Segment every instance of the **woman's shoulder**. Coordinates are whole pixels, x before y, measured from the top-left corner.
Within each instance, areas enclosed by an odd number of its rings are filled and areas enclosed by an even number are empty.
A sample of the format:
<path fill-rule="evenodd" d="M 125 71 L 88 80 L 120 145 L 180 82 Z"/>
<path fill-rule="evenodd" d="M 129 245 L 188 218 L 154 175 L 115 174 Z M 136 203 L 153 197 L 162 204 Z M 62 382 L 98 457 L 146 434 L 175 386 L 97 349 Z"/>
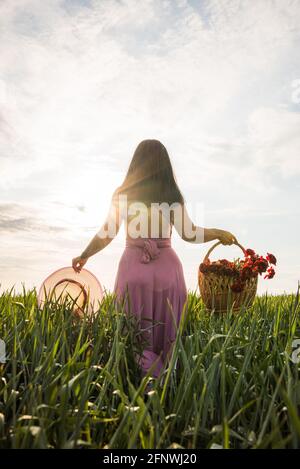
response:
<path fill-rule="evenodd" d="M 122 192 L 121 187 L 117 187 L 113 193 L 112 196 L 112 205 L 115 209 L 120 214 L 122 218 L 126 216 L 127 210 L 127 199 L 126 195 Z"/>
<path fill-rule="evenodd" d="M 119 185 L 114 191 L 112 195 L 113 198 L 119 195 L 121 190 L 121 188 Z"/>
<path fill-rule="evenodd" d="M 119 187 L 121 186 L 117 187 L 114 191 L 112 195 L 112 202 L 116 204 L 117 203 L 119 203 L 119 199 L 123 197 L 120 196 L 122 196 L 121 187 Z"/>

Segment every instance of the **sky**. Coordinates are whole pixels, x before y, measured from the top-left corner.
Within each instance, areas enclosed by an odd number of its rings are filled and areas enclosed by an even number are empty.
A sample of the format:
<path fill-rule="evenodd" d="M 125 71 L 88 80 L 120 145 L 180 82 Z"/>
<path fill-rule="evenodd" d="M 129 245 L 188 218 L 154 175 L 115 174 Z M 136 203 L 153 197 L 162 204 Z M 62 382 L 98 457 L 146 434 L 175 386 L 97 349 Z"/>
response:
<path fill-rule="evenodd" d="M 137 143 L 146 138 L 158 138 L 168 149 L 177 179 L 194 222 L 201 226 L 225 229 L 233 232 L 244 247 L 250 247 L 260 254 L 274 253 L 278 260 L 276 276 L 271 280 L 259 279 L 258 293 L 296 292 L 300 276 L 299 243 L 300 109 L 300 0 L 96 0 L 0 0 L 0 291 L 15 286 L 37 287 L 54 270 L 71 264 L 72 258 L 80 254 L 100 227 L 108 210 L 112 193 L 122 181 Z M 86 267 L 94 273 L 106 289 L 112 290 L 119 260 L 124 248 L 125 235 L 122 229 L 111 244 L 88 261 Z M 172 243 L 182 262 L 187 285 L 192 291 L 197 288 L 198 267 L 212 243 L 190 245 L 174 234 Z M 236 246 L 222 246 L 214 251 L 211 259 L 239 257 L 242 253 Z"/>

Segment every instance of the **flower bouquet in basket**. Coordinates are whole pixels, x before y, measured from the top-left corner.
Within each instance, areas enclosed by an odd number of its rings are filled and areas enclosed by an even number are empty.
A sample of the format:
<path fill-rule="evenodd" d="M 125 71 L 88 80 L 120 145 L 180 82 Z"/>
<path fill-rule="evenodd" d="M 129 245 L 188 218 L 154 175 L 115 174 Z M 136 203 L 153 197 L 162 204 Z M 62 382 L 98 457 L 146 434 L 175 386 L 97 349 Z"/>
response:
<path fill-rule="evenodd" d="M 243 252 L 244 258 L 235 260 L 231 262 L 225 259 L 211 262 L 209 256 L 213 249 L 222 242 L 218 242 L 210 248 L 199 268 L 199 272 L 198 277 L 201 296 L 206 307 L 217 312 L 225 312 L 228 310 L 238 311 L 242 306 L 249 307 L 252 305 L 257 291 L 258 275 L 265 274 L 264 278 L 270 279 L 274 277 L 275 273 L 274 267 L 276 264 L 276 260 L 275 256 L 269 253 L 264 257 L 257 254 L 251 249 L 244 249 L 239 243 L 235 243 Z"/>

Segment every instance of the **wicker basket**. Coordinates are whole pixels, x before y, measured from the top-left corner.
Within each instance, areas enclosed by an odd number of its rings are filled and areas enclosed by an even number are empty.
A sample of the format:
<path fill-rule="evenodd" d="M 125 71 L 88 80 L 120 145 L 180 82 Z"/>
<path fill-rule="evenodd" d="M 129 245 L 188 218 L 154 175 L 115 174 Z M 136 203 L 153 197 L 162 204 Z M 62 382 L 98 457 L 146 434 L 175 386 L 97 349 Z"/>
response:
<path fill-rule="evenodd" d="M 231 285 L 235 282 L 234 278 L 224 275 L 216 274 L 212 272 L 202 273 L 199 268 L 198 276 L 198 280 L 201 297 L 207 309 L 219 313 L 224 313 L 232 309 L 233 312 L 238 312 L 243 307 L 249 308 L 253 303 L 257 290 L 258 276 L 252 277 L 245 282 L 245 286 L 242 292 L 236 293 L 231 290 Z M 207 261 L 211 252 L 222 242 L 216 242 L 209 250 L 204 258 L 203 262 Z M 245 249 L 238 243 L 235 243 L 244 253 Z"/>

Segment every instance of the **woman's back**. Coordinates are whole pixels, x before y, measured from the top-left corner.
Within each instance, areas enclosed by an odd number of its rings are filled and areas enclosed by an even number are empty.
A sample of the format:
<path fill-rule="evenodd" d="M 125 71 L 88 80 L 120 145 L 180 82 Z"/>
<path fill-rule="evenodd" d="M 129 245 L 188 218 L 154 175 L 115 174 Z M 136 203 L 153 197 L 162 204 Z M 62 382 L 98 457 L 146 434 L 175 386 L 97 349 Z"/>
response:
<path fill-rule="evenodd" d="M 123 221 L 127 238 L 171 238 L 173 225 L 181 238 L 187 241 L 199 243 L 203 242 L 204 232 L 203 228 L 194 225 L 188 213 L 184 204 L 178 203 L 168 204 L 167 202 L 159 203 L 155 202 L 148 204 L 138 201 L 128 201 L 126 195 L 121 195 L 115 190 L 106 222 L 98 232 L 99 237 L 114 236 L 119 230 Z"/>
<path fill-rule="evenodd" d="M 135 238 L 139 237 L 144 238 L 170 238 L 172 233 L 172 218 L 168 213 L 167 207 L 161 207 L 159 204 L 153 203 L 150 207 L 140 202 L 133 202 L 124 211 L 124 219 L 126 235 L 127 238 Z"/>

